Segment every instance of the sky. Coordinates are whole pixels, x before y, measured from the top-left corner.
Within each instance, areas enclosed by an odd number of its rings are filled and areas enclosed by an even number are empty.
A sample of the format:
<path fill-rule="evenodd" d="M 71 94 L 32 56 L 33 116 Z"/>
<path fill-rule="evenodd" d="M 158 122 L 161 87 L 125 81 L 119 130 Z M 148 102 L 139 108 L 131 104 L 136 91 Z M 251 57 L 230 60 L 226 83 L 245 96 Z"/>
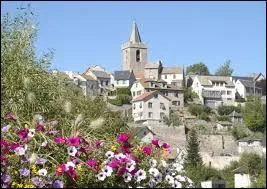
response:
<path fill-rule="evenodd" d="M 5 2 L 1 1 L 1 14 L 8 12 L 14 14 L 17 7 L 24 6 L 30 3 L 33 11 L 37 16 L 40 30 L 36 44 L 38 55 L 52 48 L 55 49 L 55 56 L 52 62 L 52 68 L 63 71 L 70 70 L 82 73 L 91 65 L 100 65 L 111 72 L 122 69 L 122 60 L 121 45 L 129 39 L 133 21 L 137 23 L 142 41 L 148 45 L 148 62 L 161 60 L 164 66 L 182 66 L 186 67 L 195 63 L 202 62 L 206 64 L 212 74 L 227 60 L 231 59 L 231 65 L 234 70 L 233 75 L 245 76 L 254 73 L 260 73 L 266 74 L 266 2 L 256 2 L 188 2 L 150 2 L 87 2 L 83 1 L 49 2 Z"/>

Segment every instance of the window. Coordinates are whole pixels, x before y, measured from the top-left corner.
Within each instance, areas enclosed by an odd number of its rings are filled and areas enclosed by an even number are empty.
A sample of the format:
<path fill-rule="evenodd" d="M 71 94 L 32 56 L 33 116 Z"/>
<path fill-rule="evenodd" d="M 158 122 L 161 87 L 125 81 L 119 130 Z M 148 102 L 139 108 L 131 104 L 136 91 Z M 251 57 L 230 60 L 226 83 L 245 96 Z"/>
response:
<path fill-rule="evenodd" d="M 163 119 L 165 115 L 165 113 L 164 112 L 160 112 L 160 118 Z"/>
<path fill-rule="evenodd" d="M 135 86 L 138 87 L 138 83 L 137 82 Z"/>
<path fill-rule="evenodd" d="M 158 94 L 154 94 L 154 98 L 158 98 Z"/>
<path fill-rule="evenodd" d="M 136 62 L 140 62 L 140 50 L 137 50 L 136 53 Z"/>
<path fill-rule="evenodd" d="M 118 80 L 116 81 L 117 85 L 119 85 L 119 81 Z"/>
<path fill-rule="evenodd" d="M 164 93 L 166 97 L 167 95 L 168 97 L 168 91 L 167 91 Z"/>
<path fill-rule="evenodd" d="M 142 108 L 142 102 L 140 102 L 139 108 Z"/>
<path fill-rule="evenodd" d="M 175 95 L 175 97 L 178 97 L 178 92 L 176 92 Z"/>
<path fill-rule="evenodd" d="M 179 107 L 180 105 L 180 101 L 177 101 L 178 105 Z"/>
<path fill-rule="evenodd" d="M 174 73 L 173 78 L 174 79 L 176 79 L 176 75 Z"/>
<path fill-rule="evenodd" d="M 165 75 L 165 79 L 167 79 L 167 75 Z"/>
<path fill-rule="evenodd" d="M 227 95 L 231 95 L 231 91 L 227 91 Z"/>
<path fill-rule="evenodd" d="M 101 86 L 103 86 L 103 81 L 101 81 Z"/>
<path fill-rule="evenodd" d="M 133 92 L 133 96 L 135 96 L 135 92 Z"/>
<path fill-rule="evenodd" d="M 160 109 L 166 110 L 164 109 L 166 109 L 164 103 L 160 103 Z"/>
<path fill-rule="evenodd" d="M 148 104 L 148 108 L 152 108 L 152 102 L 149 102 Z"/>
<path fill-rule="evenodd" d="M 137 91 L 137 95 L 141 95 L 141 91 Z"/>
<path fill-rule="evenodd" d="M 108 81 L 106 81 L 106 87 L 108 85 Z"/>
<path fill-rule="evenodd" d="M 152 112 L 148 112 L 148 117 L 151 118 L 153 117 L 153 113 Z"/>
<path fill-rule="evenodd" d="M 177 101 L 173 101 L 172 104 L 172 105 L 177 106 L 178 102 L 177 104 Z"/>
<path fill-rule="evenodd" d="M 226 91 L 221 91 L 221 94 L 224 95 L 226 94 Z"/>
<path fill-rule="evenodd" d="M 135 103 L 134 105 L 133 103 L 133 109 L 137 108 L 136 107 Z"/>

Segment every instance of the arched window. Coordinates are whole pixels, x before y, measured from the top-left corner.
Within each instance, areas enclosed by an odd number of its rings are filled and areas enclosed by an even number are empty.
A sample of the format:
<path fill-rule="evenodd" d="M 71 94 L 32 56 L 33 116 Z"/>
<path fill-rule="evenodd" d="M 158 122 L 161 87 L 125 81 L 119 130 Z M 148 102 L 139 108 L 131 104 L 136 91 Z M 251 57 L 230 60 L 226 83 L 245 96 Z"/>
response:
<path fill-rule="evenodd" d="M 136 53 L 136 62 L 140 62 L 140 50 L 137 50 Z"/>

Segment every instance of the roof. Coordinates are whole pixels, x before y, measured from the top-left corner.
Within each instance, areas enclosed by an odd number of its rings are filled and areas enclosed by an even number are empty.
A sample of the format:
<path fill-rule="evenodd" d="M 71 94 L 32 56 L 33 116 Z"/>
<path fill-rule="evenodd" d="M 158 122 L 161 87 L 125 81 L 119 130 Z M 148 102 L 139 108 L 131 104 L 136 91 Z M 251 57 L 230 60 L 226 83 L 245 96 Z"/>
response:
<path fill-rule="evenodd" d="M 132 102 L 139 101 L 146 101 L 152 97 L 153 95 L 157 93 L 158 94 L 159 94 L 165 98 L 170 101 L 170 99 L 166 97 L 166 96 L 162 94 L 158 91 L 157 90 L 155 91 L 149 92 L 145 92 L 142 94 L 133 99 Z"/>
<path fill-rule="evenodd" d="M 160 65 L 160 62 L 155 62 L 157 63 L 150 63 L 145 65 L 145 69 L 149 69 L 147 68 L 152 69 L 150 68 L 154 69 L 158 69 Z"/>
<path fill-rule="evenodd" d="M 232 76 L 233 79 L 237 79 L 246 80 L 253 80 L 253 77 L 239 76 Z"/>
<path fill-rule="evenodd" d="M 248 87 L 253 88 L 254 86 L 254 82 L 249 80 L 243 80 L 239 79 L 240 82 L 246 87 Z M 259 87 L 256 87 L 256 83 L 255 86 L 255 88 L 257 88 Z"/>
<path fill-rule="evenodd" d="M 141 42 L 141 38 L 138 30 L 137 24 L 134 22 L 132 26 L 132 30 L 131 35 L 129 41 L 135 43 L 140 43 Z"/>
<path fill-rule="evenodd" d="M 95 82 L 95 80 L 92 76 L 88 75 L 82 74 L 83 77 L 88 80 L 94 80 Z"/>
<path fill-rule="evenodd" d="M 147 130 L 153 134 L 154 135 L 156 135 L 151 129 L 150 130 L 148 126 L 138 126 L 134 128 L 136 130 L 137 134 L 141 133 L 139 132 L 144 133 L 145 130 Z"/>
<path fill-rule="evenodd" d="M 163 67 L 162 74 L 182 74 L 183 73 L 183 69 L 179 67 Z"/>
<path fill-rule="evenodd" d="M 138 78 L 142 79 L 143 77 L 144 79 L 144 72 L 137 72 L 136 74 L 135 72 L 135 77 Z"/>
<path fill-rule="evenodd" d="M 234 87 L 234 85 L 232 81 L 230 81 L 230 77 L 226 76 L 209 76 L 197 75 L 196 77 L 198 78 L 202 86 L 203 85 L 210 86 L 213 84 L 209 81 L 216 81 L 225 82 L 227 87 L 228 86 Z"/>
<path fill-rule="evenodd" d="M 110 75 L 107 73 L 103 71 L 101 71 L 91 70 L 92 73 L 96 75 L 96 77 L 103 78 L 110 78 Z"/>
<path fill-rule="evenodd" d="M 242 117 L 242 114 L 239 113 L 234 110 L 233 112 L 228 115 L 231 117 Z"/>
<path fill-rule="evenodd" d="M 160 86 L 159 83 L 163 83 L 163 80 L 161 79 L 156 81 L 151 79 L 140 79 L 139 81 L 141 85 L 145 88 L 153 89 L 168 90 L 183 90 L 182 87 L 174 86 L 175 85 L 166 84 L 166 88 L 162 87 L 161 88 L 161 84 Z M 148 83 L 153 82 L 155 85 L 155 87 L 150 87 L 150 84 Z M 164 83 L 166 83 L 165 81 Z"/>
<path fill-rule="evenodd" d="M 129 80 L 131 73 L 130 71 L 115 71 L 114 74 L 114 79 L 117 80 Z"/>
<path fill-rule="evenodd" d="M 239 139 L 238 142 L 242 142 L 255 141 L 262 141 L 262 139 L 251 137 L 246 137 Z"/>

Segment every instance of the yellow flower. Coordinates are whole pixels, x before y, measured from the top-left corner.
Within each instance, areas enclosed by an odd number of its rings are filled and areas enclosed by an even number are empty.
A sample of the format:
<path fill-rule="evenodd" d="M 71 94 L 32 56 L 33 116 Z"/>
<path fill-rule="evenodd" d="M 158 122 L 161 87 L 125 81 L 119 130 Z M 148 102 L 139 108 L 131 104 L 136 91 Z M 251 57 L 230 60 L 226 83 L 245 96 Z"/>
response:
<path fill-rule="evenodd" d="M 134 149 L 133 151 L 136 155 L 138 153 L 138 149 Z"/>
<path fill-rule="evenodd" d="M 112 145 L 114 146 L 111 146 L 111 150 L 115 151 L 117 149 L 116 146 Z"/>
<path fill-rule="evenodd" d="M 78 165 L 77 168 L 78 171 L 81 171 L 82 170 L 82 166 L 80 165 Z"/>
<path fill-rule="evenodd" d="M 100 164 L 99 168 L 101 169 L 106 166 L 104 165 L 106 164 L 101 163 L 103 164 Z"/>

